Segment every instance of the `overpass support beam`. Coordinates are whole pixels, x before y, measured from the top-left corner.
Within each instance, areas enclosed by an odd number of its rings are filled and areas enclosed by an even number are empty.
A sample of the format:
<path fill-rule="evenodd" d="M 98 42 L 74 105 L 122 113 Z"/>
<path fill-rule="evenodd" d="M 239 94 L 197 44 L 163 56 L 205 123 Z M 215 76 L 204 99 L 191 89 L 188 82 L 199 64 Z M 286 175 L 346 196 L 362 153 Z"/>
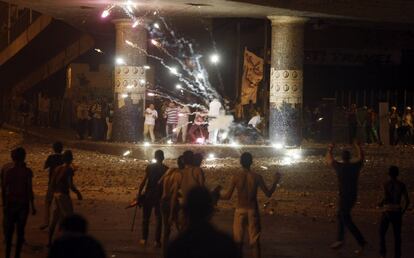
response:
<path fill-rule="evenodd" d="M 302 138 L 302 114 L 303 92 L 303 71 L 304 49 L 304 27 L 306 18 L 285 16 L 268 16 L 272 23 L 271 64 L 270 87 L 270 97 L 269 138 L 272 143 L 283 143 L 290 146 L 297 146 L 301 144 Z"/>
<path fill-rule="evenodd" d="M 147 82 L 146 68 L 147 60 L 145 53 L 147 50 L 147 32 L 141 23 L 133 29 L 133 21 L 129 19 L 118 19 L 113 20 L 116 30 L 116 51 L 114 75 L 114 106 L 113 129 L 113 140 L 118 141 L 122 141 L 135 142 L 141 137 L 143 129 L 143 117 L 145 101 Z"/>

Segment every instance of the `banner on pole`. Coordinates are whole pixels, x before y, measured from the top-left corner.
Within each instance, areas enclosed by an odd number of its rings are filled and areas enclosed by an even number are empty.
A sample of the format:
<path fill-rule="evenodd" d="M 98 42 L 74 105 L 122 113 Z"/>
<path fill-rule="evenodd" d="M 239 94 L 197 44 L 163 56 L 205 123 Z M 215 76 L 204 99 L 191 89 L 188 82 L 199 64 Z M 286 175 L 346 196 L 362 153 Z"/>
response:
<path fill-rule="evenodd" d="M 263 70 L 264 60 L 253 53 L 249 51 L 245 47 L 244 54 L 244 60 L 242 81 L 241 90 L 241 104 L 244 105 L 249 104 L 250 100 L 251 101 L 256 104 L 258 87 L 260 82 L 263 78 Z"/>

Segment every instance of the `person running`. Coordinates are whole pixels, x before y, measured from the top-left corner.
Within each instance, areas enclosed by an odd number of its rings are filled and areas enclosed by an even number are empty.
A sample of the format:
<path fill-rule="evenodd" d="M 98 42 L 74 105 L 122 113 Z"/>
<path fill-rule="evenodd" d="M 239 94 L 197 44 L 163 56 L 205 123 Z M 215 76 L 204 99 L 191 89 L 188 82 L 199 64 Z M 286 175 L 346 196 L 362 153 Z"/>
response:
<path fill-rule="evenodd" d="M 25 229 L 30 208 L 31 206 L 32 215 L 36 215 L 36 209 L 34 203 L 34 197 L 32 183 L 33 173 L 31 169 L 26 166 L 25 160 L 26 154 L 25 149 L 21 148 L 17 148 L 12 151 L 12 155 L 13 163 L 8 165 L 3 168 L 1 173 L 2 175 L 2 198 L 4 215 L 3 227 L 4 231 L 6 248 L 5 251 L 5 257 L 10 258 L 14 231 L 17 230 L 17 239 L 15 253 L 15 258 L 20 258 L 21 251 L 25 240 Z"/>
<path fill-rule="evenodd" d="M 154 129 L 155 125 L 155 121 L 158 117 L 158 114 L 155 108 L 154 104 L 150 104 L 148 108 L 145 111 L 145 115 L 144 130 L 143 134 L 144 136 L 144 140 L 146 140 L 149 132 L 150 135 L 151 141 L 153 144 L 155 141 Z"/>
<path fill-rule="evenodd" d="M 164 251 L 167 246 L 169 239 L 171 231 L 171 227 L 175 224 L 178 230 L 180 230 L 180 226 L 177 219 L 178 218 L 179 206 L 177 201 L 173 201 L 172 199 L 174 192 L 178 186 L 179 181 L 181 177 L 181 170 L 185 167 L 182 155 L 177 160 L 177 168 L 170 168 L 164 175 L 159 182 L 163 187 L 161 201 L 161 210 L 163 225 L 163 235 L 162 244 Z"/>
<path fill-rule="evenodd" d="M 266 185 L 261 175 L 258 174 L 251 170 L 251 166 L 253 162 L 253 158 L 251 154 L 245 151 L 240 158 L 240 163 L 242 167 L 242 170 L 233 176 L 229 188 L 227 192 L 221 196 L 221 199 L 226 200 L 230 200 L 235 189 L 236 189 L 238 199 L 236 209 L 234 214 L 233 229 L 233 236 L 235 241 L 238 245 L 241 253 L 243 249 L 243 245 L 244 233 L 247 226 L 250 245 L 254 247 L 253 253 L 253 257 L 257 258 L 261 258 L 260 239 L 261 230 L 259 208 L 257 198 L 258 189 L 260 188 L 269 199 L 275 191 L 281 177 L 280 173 L 276 172 L 274 175 L 274 180 L 270 190 Z"/>
<path fill-rule="evenodd" d="M 139 187 L 137 196 L 137 200 L 143 200 L 142 207 L 142 238 L 140 241 L 140 245 L 146 245 L 148 240 L 149 228 L 150 219 L 152 211 L 154 210 L 156 220 L 155 247 L 161 247 L 162 220 L 160 208 L 160 201 L 162 194 L 162 186 L 158 183 L 162 177 L 169 168 L 163 164 L 164 154 L 162 150 L 157 150 L 154 155 L 156 162 L 148 165 L 145 172 L 145 176 Z M 143 193 L 144 188 L 145 188 L 145 192 Z"/>
<path fill-rule="evenodd" d="M 362 253 L 366 243 L 365 239 L 358 228 L 352 221 L 351 212 L 356 202 L 357 198 L 358 181 L 359 175 L 364 163 L 364 154 L 360 145 L 355 142 L 354 146 L 357 152 L 357 160 L 351 163 L 351 153 L 347 150 L 342 151 L 342 162 L 336 161 L 333 155 L 333 151 L 335 146 L 331 144 L 328 149 L 327 158 L 327 162 L 335 171 L 337 175 L 339 191 L 337 219 L 338 228 L 337 239 L 331 246 L 332 249 L 338 249 L 343 246 L 345 229 L 346 226 L 356 240 L 360 248 L 354 252 L 357 253 Z"/>
<path fill-rule="evenodd" d="M 73 160 L 73 155 L 71 150 L 67 150 L 62 154 L 62 159 L 64 164 L 56 168 L 52 175 L 50 186 L 51 191 L 53 195 L 54 209 L 51 223 L 49 227 L 49 246 L 51 245 L 56 226 L 57 224 L 65 218 L 73 214 L 73 206 L 71 198 L 69 193 L 70 191 L 74 192 L 77 196 L 78 201 L 83 199 L 82 195 L 73 182 L 73 178 L 76 167 L 72 164 Z"/>
<path fill-rule="evenodd" d="M 390 223 L 392 224 L 394 233 L 394 258 L 401 258 L 401 239 L 402 217 L 405 212 L 409 206 L 410 201 L 407 189 L 404 183 L 397 179 L 399 174 L 399 168 L 395 166 L 390 166 L 388 174 L 389 174 L 390 179 L 383 184 L 384 196 L 382 200 L 378 206 L 383 208 L 380 224 L 380 255 L 384 258 L 386 255 L 386 234 Z M 402 206 L 402 199 L 404 199 L 404 206 Z"/>
<path fill-rule="evenodd" d="M 176 130 L 177 138 L 179 135 L 181 131 L 182 140 L 182 143 L 186 143 L 187 136 L 187 132 L 189 120 L 190 110 L 188 106 L 187 105 L 183 105 L 178 108 L 179 111 L 178 116 L 177 132 Z"/>
<path fill-rule="evenodd" d="M 194 187 L 188 194 L 184 208 L 184 213 L 189 223 L 185 230 L 178 235 L 168 246 L 164 257 L 169 258 L 177 258 L 175 257 L 186 258 L 212 257 L 217 258 L 238 258 L 242 256 L 231 237 L 215 228 L 210 221 L 214 211 L 214 208 L 210 193 L 205 187 Z"/>
<path fill-rule="evenodd" d="M 61 165 L 63 164 L 62 154 L 63 148 L 63 144 L 60 142 L 55 142 L 52 146 L 53 151 L 54 153 L 48 156 L 47 160 L 46 160 L 43 168 L 48 170 L 48 184 L 45 199 L 45 211 L 44 224 L 39 228 L 42 230 L 46 229 L 48 227 L 50 218 L 50 211 L 53 198 L 53 194 L 51 191 L 50 186 L 52 175 L 56 168 Z"/>

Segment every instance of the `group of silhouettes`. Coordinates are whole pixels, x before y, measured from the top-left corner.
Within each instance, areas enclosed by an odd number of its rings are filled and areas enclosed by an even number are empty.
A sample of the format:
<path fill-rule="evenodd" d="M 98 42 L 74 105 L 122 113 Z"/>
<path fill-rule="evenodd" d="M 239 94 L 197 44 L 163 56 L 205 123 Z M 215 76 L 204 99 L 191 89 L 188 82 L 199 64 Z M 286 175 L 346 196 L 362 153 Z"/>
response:
<path fill-rule="evenodd" d="M 144 179 L 140 183 L 136 199 L 129 207 L 136 206 L 142 208 L 142 237 L 139 243 L 144 246 L 148 245 L 149 228 L 151 215 L 154 211 L 156 220 L 154 246 L 162 249 L 163 256 L 168 258 L 177 257 L 242 257 L 245 232 L 252 250 L 252 257 L 261 258 L 260 236 L 261 230 L 259 208 L 257 197 L 260 188 L 267 197 L 272 196 L 281 179 L 280 172 L 275 172 L 271 188 L 267 187 L 262 176 L 252 170 L 253 156 L 247 152 L 243 153 L 240 158 L 241 169 L 233 174 L 226 192 L 218 185 L 212 192 L 206 188 L 204 172 L 201 167 L 203 159 L 202 154 L 185 151 L 177 160 L 177 168 L 168 168 L 164 163 L 164 152 L 158 149 L 155 153 L 155 161 L 146 167 Z M 73 163 L 73 156 L 70 150 L 63 151 L 63 144 L 57 141 L 53 146 L 54 153 L 48 156 L 44 166 L 49 172 L 45 203 L 45 218 L 41 230 L 49 229 L 49 257 L 106 257 L 102 247 L 93 237 L 87 235 L 87 221 L 79 215 L 74 214 L 70 191 L 74 192 L 80 201 L 83 197 L 72 180 L 77 167 Z M 5 242 L 5 257 L 10 258 L 14 232 L 17 231 L 15 258 L 19 258 L 25 239 L 25 228 L 29 213 L 36 214 L 32 184 L 33 172 L 25 163 L 26 151 L 20 147 L 11 151 L 11 162 L 3 166 L 1 172 L 1 183 L 3 207 L 3 227 Z M 327 161 L 337 174 L 339 190 L 337 222 L 338 226 L 337 239 L 330 247 L 337 249 L 343 246 L 345 227 L 353 234 L 360 247 L 356 252 L 361 254 L 367 242 L 352 220 L 351 211 L 357 201 L 358 178 L 364 162 L 364 153 L 359 145 L 355 144 L 358 156 L 356 161 L 351 161 L 351 154 L 347 149 L 341 153 L 342 161 L 336 161 L 333 154 L 334 144 L 328 147 Z M 401 258 L 401 236 L 402 216 L 409 206 L 408 192 L 404 183 L 398 180 L 399 168 L 392 165 L 389 169 L 389 180 L 383 184 L 384 196 L 379 206 L 383 208 L 380 226 L 380 255 L 385 257 L 386 253 L 385 235 L 390 224 L 394 227 L 395 250 L 395 258 Z M 229 201 L 236 189 L 237 195 L 234 216 L 232 237 L 217 229 L 211 222 L 215 207 L 220 199 Z M 171 231 L 175 227 L 178 233 L 174 239 L 170 240 Z M 53 237 L 59 222 L 59 237 Z"/>

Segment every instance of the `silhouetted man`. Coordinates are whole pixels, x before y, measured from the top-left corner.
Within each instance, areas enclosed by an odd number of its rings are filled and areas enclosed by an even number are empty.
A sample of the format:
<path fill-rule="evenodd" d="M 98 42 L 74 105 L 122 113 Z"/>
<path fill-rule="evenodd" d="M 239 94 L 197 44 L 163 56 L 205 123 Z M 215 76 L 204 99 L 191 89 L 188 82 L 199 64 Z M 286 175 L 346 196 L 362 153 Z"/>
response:
<path fill-rule="evenodd" d="M 327 161 L 328 165 L 332 166 L 337 174 L 339 191 L 337 222 L 338 224 L 337 241 L 331 245 L 331 249 L 337 249 L 343 246 L 345 226 L 348 229 L 358 242 L 360 248 L 354 252 L 361 253 L 366 243 L 366 242 L 360 231 L 352 221 L 351 212 L 357 200 L 358 184 L 358 178 L 364 162 L 364 154 L 361 148 L 358 144 L 354 143 L 354 146 L 357 152 L 357 159 L 355 162 L 351 162 L 351 153 L 345 149 L 342 153 L 342 162 L 339 162 L 334 159 L 333 154 L 334 144 L 330 145 L 327 154 Z"/>
<path fill-rule="evenodd" d="M 61 235 L 54 241 L 49 251 L 48 258 L 105 258 L 106 256 L 105 252 L 101 244 L 92 237 L 87 234 L 87 222 L 82 216 L 74 214 L 69 216 L 62 220 L 60 227 L 60 231 Z"/>
<path fill-rule="evenodd" d="M 162 244 L 164 251 L 167 245 L 170 235 L 171 231 L 171 227 L 175 224 L 178 230 L 180 227 L 178 217 L 179 206 L 177 200 L 172 200 L 174 192 L 176 191 L 179 186 L 180 181 L 181 177 L 181 171 L 184 167 L 183 156 L 180 156 L 177 160 L 177 168 L 170 168 L 161 179 L 159 183 L 163 186 L 161 201 L 161 209 L 163 224 L 163 240 Z"/>
<path fill-rule="evenodd" d="M 260 221 L 260 217 L 257 198 L 257 194 L 259 187 L 267 197 L 271 197 L 274 192 L 281 177 L 279 173 L 275 173 L 274 181 L 270 189 L 268 189 L 261 175 L 254 172 L 250 169 L 253 162 L 253 158 L 251 154 L 245 151 L 240 158 L 240 163 L 243 169 L 232 177 L 232 181 L 228 190 L 221 198 L 225 200 L 230 200 L 235 188 L 237 191 L 238 200 L 234 216 L 233 229 L 233 235 L 234 239 L 239 246 L 241 252 L 242 252 L 243 246 L 244 233 L 248 228 L 249 239 L 250 245 L 254 247 L 253 256 L 256 258 L 261 258 L 260 241 L 261 228 Z"/>
<path fill-rule="evenodd" d="M 390 223 L 392 224 L 394 233 L 394 237 L 395 253 L 394 258 L 401 258 L 401 237 L 402 217 L 408 207 L 410 202 L 408 192 L 405 184 L 397 179 L 399 172 L 399 168 L 395 166 L 391 166 L 389 169 L 389 174 L 390 180 L 383 184 L 384 196 L 379 206 L 383 208 L 383 211 L 380 224 L 380 251 L 381 257 L 385 257 L 386 253 L 386 233 L 388 229 Z M 404 198 L 404 208 L 401 204 Z"/>
<path fill-rule="evenodd" d="M 53 194 L 53 200 L 55 208 L 54 208 L 52 220 L 49 229 L 49 245 L 51 244 L 56 226 L 58 222 L 60 222 L 65 218 L 73 214 L 73 206 L 72 201 L 70 195 L 70 191 L 74 192 L 77 196 L 78 200 L 82 200 L 83 198 L 80 192 L 76 187 L 73 182 L 73 177 L 76 170 L 75 166 L 72 164 L 73 160 L 73 156 L 72 151 L 68 150 L 64 152 L 62 157 L 64 164 L 56 168 L 52 175 L 50 187 Z"/>
<path fill-rule="evenodd" d="M 16 226 L 17 234 L 15 257 L 19 258 L 25 239 L 25 228 L 29 212 L 31 206 L 33 215 L 37 214 L 34 204 L 34 196 L 32 186 L 33 171 L 25 165 L 26 151 L 22 148 L 18 148 L 12 151 L 13 165 L 6 167 L 2 171 L 2 198 L 4 209 L 4 225 L 6 246 L 5 255 L 6 258 L 10 258 L 13 236 Z"/>
<path fill-rule="evenodd" d="M 139 187 L 137 200 L 143 199 L 142 210 L 142 238 L 140 241 L 140 245 L 146 245 L 148 237 L 149 231 L 149 224 L 152 211 L 154 210 L 156 222 L 155 247 L 161 247 L 162 220 L 160 208 L 160 201 L 162 193 L 162 185 L 159 184 L 159 182 L 162 177 L 169 168 L 163 164 L 164 154 L 162 150 L 157 150 L 154 155 L 156 162 L 148 165 L 145 172 L 145 176 Z M 142 198 L 142 193 L 145 187 L 144 198 Z"/>
<path fill-rule="evenodd" d="M 62 154 L 63 148 L 63 144 L 60 142 L 55 142 L 52 146 L 53 151 L 54 153 L 48 156 L 47 160 L 45 161 L 44 168 L 48 170 L 48 183 L 47 190 L 45 198 L 45 211 L 44 224 L 39 228 L 42 230 L 47 228 L 49 224 L 50 216 L 50 211 L 53 198 L 53 194 L 51 191 L 50 186 L 52 175 L 55 169 L 59 166 L 63 164 Z"/>
<path fill-rule="evenodd" d="M 188 225 L 184 231 L 178 235 L 178 237 L 170 243 L 165 254 L 165 258 L 174 258 L 178 257 L 183 258 L 196 258 L 203 257 L 226 258 L 241 257 L 236 245 L 231 238 L 231 237 L 219 231 L 212 226 L 210 222 L 214 209 L 210 193 L 205 187 L 195 187 L 189 191 L 184 208 L 184 213 L 188 221 Z"/>

